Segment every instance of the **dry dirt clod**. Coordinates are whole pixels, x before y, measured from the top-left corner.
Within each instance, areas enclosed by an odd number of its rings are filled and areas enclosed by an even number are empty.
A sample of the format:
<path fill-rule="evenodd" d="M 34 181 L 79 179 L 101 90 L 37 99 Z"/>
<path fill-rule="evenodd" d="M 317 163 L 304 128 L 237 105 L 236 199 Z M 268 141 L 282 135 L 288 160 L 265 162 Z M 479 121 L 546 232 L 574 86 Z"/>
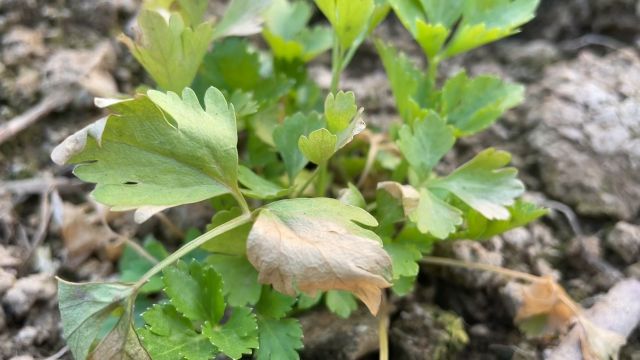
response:
<path fill-rule="evenodd" d="M 640 227 L 626 222 L 618 222 L 605 238 L 607 246 L 616 253 L 619 257 L 623 259 L 626 264 L 631 264 L 640 261 Z"/>
<path fill-rule="evenodd" d="M 580 53 L 577 59 L 564 62 L 548 67 L 543 78 L 537 86 L 531 90 L 532 98 L 538 98 L 539 105 L 530 107 L 528 119 L 531 124 L 538 124 L 528 137 L 531 146 L 538 155 L 536 159 L 546 191 L 558 199 L 573 206 L 580 215 L 607 216 L 623 219 L 631 219 L 640 209 L 640 134 L 637 127 L 640 116 L 640 62 L 640 57 L 633 49 L 625 49 L 602 57 L 587 51 Z"/>
<path fill-rule="evenodd" d="M 462 349 L 469 341 L 462 319 L 452 313 L 430 306 L 415 303 L 411 303 L 400 311 L 397 318 L 391 325 L 390 336 L 392 347 L 392 358 L 411 360 L 441 360 L 454 358 L 456 353 Z"/>
<path fill-rule="evenodd" d="M 8 312 L 19 318 L 24 317 L 29 311 L 36 301 L 41 300 L 48 300 L 55 296 L 57 292 L 56 286 L 54 278 L 47 274 L 40 273 L 21 278 L 16 281 L 13 287 L 6 292 L 2 301 Z"/>
<path fill-rule="evenodd" d="M 304 348 L 301 353 L 303 359 L 312 359 L 357 360 L 378 350 L 377 320 L 361 307 L 347 319 L 340 318 L 326 310 L 318 310 L 305 314 L 300 317 L 304 335 Z"/>

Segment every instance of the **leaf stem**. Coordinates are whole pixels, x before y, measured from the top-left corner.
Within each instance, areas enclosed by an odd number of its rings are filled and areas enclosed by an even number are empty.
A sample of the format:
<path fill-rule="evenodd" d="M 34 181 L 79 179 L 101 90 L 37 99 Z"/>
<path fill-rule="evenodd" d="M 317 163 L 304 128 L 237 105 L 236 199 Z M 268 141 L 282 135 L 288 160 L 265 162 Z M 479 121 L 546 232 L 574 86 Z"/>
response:
<path fill-rule="evenodd" d="M 150 279 L 165 268 L 178 260 L 185 255 L 199 247 L 206 242 L 215 237 L 251 221 L 252 218 L 250 213 L 245 213 L 227 222 L 222 224 L 207 232 L 201 235 L 195 239 L 184 245 L 166 258 L 159 262 L 143 275 L 134 285 L 134 291 L 136 291 L 140 288 Z"/>
<path fill-rule="evenodd" d="M 429 84 L 428 83 L 429 89 L 429 93 L 428 91 L 429 96 L 431 95 L 436 87 L 437 77 L 438 70 L 441 59 L 437 56 L 433 57 L 433 58 L 429 59 L 428 66 L 428 73 L 427 73 Z"/>
<path fill-rule="evenodd" d="M 332 54 L 332 78 L 330 87 L 330 91 L 332 94 L 336 94 L 338 90 L 340 80 L 340 76 L 342 71 L 342 52 L 340 47 L 339 40 L 337 34 L 334 29 L 334 34 Z"/>
<path fill-rule="evenodd" d="M 318 176 L 316 182 L 316 196 L 320 196 L 319 197 L 324 195 L 326 181 L 327 179 L 327 164 L 326 162 L 323 164 L 319 165 L 317 169 L 318 173 Z"/>
<path fill-rule="evenodd" d="M 389 321 L 389 312 L 387 306 L 387 300 L 385 292 L 383 291 L 378 323 L 379 350 L 379 360 L 388 360 L 389 358 L 388 333 Z"/>
<path fill-rule="evenodd" d="M 526 273 L 501 267 L 487 264 L 477 263 L 473 263 L 457 260 L 445 258 L 429 256 L 425 256 L 419 261 L 425 264 L 446 266 L 462 268 L 468 269 L 488 271 L 492 272 L 513 278 L 519 279 L 531 282 L 537 282 L 545 280 L 540 277 Z"/>
<path fill-rule="evenodd" d="M 316 168 L 313 172 L 308 178 L 303 185 L 299 188 L 292 194 L 291 198 L 296 198 L 300 196 L 313 181 L 315 179 L 319 172 L 319 168 Z"/>

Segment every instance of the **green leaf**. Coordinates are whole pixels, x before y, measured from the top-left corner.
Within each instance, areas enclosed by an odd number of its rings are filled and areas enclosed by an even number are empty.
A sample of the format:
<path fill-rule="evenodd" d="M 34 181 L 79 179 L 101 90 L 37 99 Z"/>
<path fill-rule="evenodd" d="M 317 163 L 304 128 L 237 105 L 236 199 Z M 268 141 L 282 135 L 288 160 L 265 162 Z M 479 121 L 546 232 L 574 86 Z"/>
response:
<path fill-rule="evenodd" d="M 259 55 L 246 39 L 234 38 L 228 38 L 216 43 L 213 50 L 207 53 L 205 57 L 198 73 L 199 77 L 197 81 L 207 85 L 204 87 L 213 86 L 231 92 L 238 89 L 249 91 L 256 89 L 262 80 L 260 73 L 260 65 Z"/>
<path fill-rule="evenodd" d="M 245 256 L 213 254 L 209 257 L 207 261 L 217 272 L 221 274 L 224 284 L 224 295 L 227 296 L 227 301 L 229 305 L 236 306 L 254 305 L 260 299 L 262 286 L 258 282 L 258 273 L 248 261 Z"/>
<path fill-rule="evenodd" d="M 350 47 L 360 35 L 368 30 L 369 22 L 374 9 L 374 0 L 315 0 L 316 5 L 328 19 L 335 31 L 342 49 L 346 49 Z"/>
<path fill-rule="evenodd" d="M 354 184 L 348 182 L 348 187 L 341 190 L 339 196 L 338 200 L 345 204 L 357 207 L 364 209 L 366 208 L 366 202 L 362 194 Z"/>
<path fill-rule="evenodd" d="M 443 88 L 441 108 L 441 115 L 447 118 L 449 123 L 456 127 L 460 135 L 470 135 L 486 128 L 492 124 L 507 110 L 516 106 L 522 102 L 524 97 L 524 86 L 508 83 L 491 76 L 480 76 L 470 80 L 464 71 L 447 81 Z"/>
<path fill-rule="evenodd" d="M 404 242 L 386 241 L 384 247 L 385 249 L 392 259 L 394 281 L 403 277 L 415 277 L 419 271 L 419 264 L 416 262 L 422 258 L 421 252 L 411 243 Z"/>
<path fill-rule="evenodd" d="M 293 297 L 297 290 L 312 295 L 317 291 L 336 290 L 344 290 L 351 291 L 367 305 L 372 313 L 376 313 L 381 300 L 381 289 L 390 286 L 386 279 L 390 274 L 390 259 L 383 250 L 378 235 L 355 224 L 356 222 L 369 226 L 376 226 L 378 221 L 362 209 L 344 204 L 337 200 L 324 198 L 280 200 L 266 205 L 259 214 L 252 228 L 247 243 L 247 253 L 249 260 L 259 272 L 259 282 L 272 285 L 275 289 Z"/>
<path fill-rule="evenodd" d="M 214 39 L 230 36 L 247 36 L 261 32 L 262 15 L 269 6 L 272 0 L 232 0 L 227 7 L 225 12 L 220 22 L 216 24 L 213 35 Z"/>
<path fill-rule="evenodd" d="M 252 225 L 249 223 L 235 228 L 219 235 L 213 238 L 202 245 L 202 248 L 211 252 L 232 255 L 244 255 L 246 252 L 246 240 Z M 242 214 L 242 210 L 238 207 L 235 207 L 229 210 L 223 210 L 219 211 L 213 216 L 211 224 L 207 225 L 206 230 L 209 231 L 216 227 L 236 218 Z"/>
<path fill-rule="evenodd" d="M 298 301 L 296 305 L 296 308 L 300 310 L 306 310 L 311 308 L 319 304 L 323 297 L 323 293 L 321 292 L 316 292 L 318 293 L 313 296 L 305 295 L 304 293 L 299 295 L 298 297 Z"/>
<path fill-rule="evenodd" d="M 395 280 L 393 285 L 392 290 L 396 295 L 400 296 L 404 296 L 410 293 L 413 289 L 415 284 L 416 278 L 415 276 L 411 277 L 400 277 L 399 279 Z"/>
<path fill-rule="evenodd" d="M 286 118 L 282 124 L 275 128 L 273 132 L 273 137 L 276 147 L 280 154 L 285 165 L 291 183 L 308 162 L 300 150 L 298 145 L 300 136 L 307 135 L 313 131 L 322 127 L 322 122 L 320 118 L 317 114 L 313 113 L 309 115 L 305 115 L 301 113 L 297 113 L 294 115 Z"/>
<path fill-rule="evenodd" d="M 359 307 L 355 299 L 351 293 L 344 291 L 340 291 L 332 290 L 326 292 L 325 299 L 325 303 L 328 309 L 340 317 L 344 318 L 348 318 L 351 314 L 354 311 Z"/>
<path fill-rule="evenodd" d="M 143 346 L 138 335 L 133 327 L 133 300 L 131 297 L 125 307 L 124 313 L 120 318 L 113 329 L 102 339 L 89 356 L 88 360 L 116 359 L 127 360 L 152 360 L 147 351 Z"/>
<path fill-rule="evenodd" d="M 326 123 L 329 131 L 337 136 L 337 140 L 336 151 L 352 141 L 353 137 L 363 131 L 367 127 L 362 118 L 363 109 L 358 110 L 355 100 L 355 95 L 352 91 L 345 93 L 341 91 L 334 96 L 332 93 L 329 93 L 325 100 L 324 107 Z"/>
<path fill-rule="evenodd" d="M 251 354 L 253 349 L 258 348 L 258 327 L 255 314 L 253 314 L 249 308 L 240 307 L 234 308 L 230 317 L 224 324 L 220 325 L 214 323 L 206 322 L 203 325 L 203 329 L 202 333 L 222 352 L 233 359 L 239 359 L 244 354 Z"/>
<path fill-rule="evenodd" d="M 136 42 L 122 34 L 120 38 L 138 61 L 153 78 L 160 87 L 168 91 L 180 92 L 192 82 L 203 59 L 213 36 L 213 26 L 209 23 L 203 23 L 194 28 L 185 26 L 181 16 L 173 13 L 167 22 L 163 16 L 157 12 L 143 9 L 138 17 L 138 23 L 140 28 L 141 36 Z"/>
<path fill-rule="evenodd" d="M 131 246 L 127 245 L 124 250 L 118 262 L 118 267 L 120 274 L 120 280 L 124 282 L 134 282 L 141 278 L 155 264 L 149 259 L 144 257 L 134 250 Z M 164 246 L 151 235 L 148 235 L 143 244 L 143 249 L 157 261 L 164 259 L 169 255 Z M 152 293 L 161 291 L 163 286 L 162 280 L 160 275 L 156 275 L 149 280 L 139 291 L 139 293 Z"/>
<path fill-rule="evenodd" d="M 448 28 L 452 28 L 455 23 L 460 17 L 464 7 L 469 1 L 463 0 L 449 0 L 445 1 L 439 0 L 420 0 L 429 22 L 435 24 L 441 24 Z"/>
<path fill-rule="evenodd" d="M 330 28 L 322 26 L 318 26 L 311 28 L 307 28 L 306 25 L 310 19 L 312 14 L 312 9 L 310 5 L 303 1 L 298 1 L 290 2 L 286 0 L 274 0 L 272 5 L 266 13 L 266 23 L 263 35 L 265 39 L 271 48 L 275 57 L 291 61 L 298 59 L 307 62 L 331 47 L 332 41 L 332 32 Z"/>
<path fill-rule="evenodd" d="M 404 122 L 410 124 L 419 116 L 418 111 L 421 105 L 428 105 L 428 97 L 425 90 L 429 88 L 429 81 L 424 71 L 420 70 L 416 66 L 404 53 L 400 53 L 390 45 L 387 45 L 380 40 L 376 40 L 375 44 L 382 61 L 386 73 L 395 99 L 397 110 Z"/>
<path fill-rule="evenodd" d="M 258 199 L 273 199 L 282 197 L 288 194 L 289 190 L 281 187 L 267 180 L 256 174 L 248 168 L 241 165 L 238 170 L 238 179 L 241 184 L 249 189 L 242 189 L 242 192 L 245 196 Z"/>
<path fill-rule="evenodd" d="M 74 172 L 81 180 L 98 183 L 92 194 L 95 199 L 118 210 L 138 209 L 139 220 L 145 220 L 145 215 L 169 207 L 196 202 L 227 193 L 237 193 L 237 137 L 234 114 L 219 91 L 210 87 L 205 96 L 206 111 L 202 109 L 192 89 L 185 89 L 182 99 L 174 93 L 165 94 L 157 91 L 149 91 L 148 95 L 114 104 L 109 107 L 114 114 L 72 135 L 52 151 L 52 158 L 59 164 L 68 162 L 78 164 Z"/>
<path fill-rule="evenodd" d="M 279 319 L 287 315 L 288 312 L 292 309 L 293 305 L 296 302 L 296 298 L 282 294 L 274 290 L 270 287 L 264 286 L 260 300 L 256 306 L 257 313 L 261 316 L 275 319 Z"/>
<path fill-rule="evenodd" d="M 182 314 L 193 321 L 201 321 L 205 320 L 215 324 L 221 319 L 224 314 L 225 306 L 223 294 L 223 284 L 221 276 L 210 266 L 204 266 L 194 261 L 188 266 L 184 263 L 180 262 L 175 266 L 167 267 L 163 272 L 163 280 L 165 284 L 165 291 L 171 300 L 171 304 Z"/>
<path fill-rule="evenodd" d="M 302 337 L 302 327 L 297 319 L 289 318 L 279 320 L 259 317 L 258 319 L 259 337 L 259 347 L 256 353 L 256 360 L 298 360 L 299 356 L 297 350 L 303 348 Z"/>
<path fill-rule="evenodd" d="M 335 96 L 331 93 L 328 94 L 324 104 L 324 112 L 327 123 L 327 127 L 331 133 L 336 134 L 346 130 L 352 119 L 356 116 L 358 109 L 355 100 L 355 94 L 351 91 L 347 92 L 339 91 Z"/>
<path fill-rule="evenodd" d="M 547 214 L 547 210 L 543 208 L 539 208 L 535 204 L 529 203 L 517 198 L 513 205 L 508 207 L 510 215 L 509 220 L 489 220 L 473 209 L 469 209 L 465 216 L 466 219 L 467 229 L 460 234 L 456 234 L 456 238 L 475 239 L 488 239 L 492 237 L 503 233 L 515 228 L 523 226 Z"/>
<path fill-rule="evenodd" d="M 194 26 L 200 24 L 207 9 L 209 1 L 207 0 L 176 0 L 180 6 L 180 13 L 188 26 Z"/>
<path fill-rule="evenodd" d="M 423 233 L 429 233 L 439 239 L 445 239 L 447 236 L 455 231 L 457 226 L 462 224 L 462 212 L 458 209 L 449 204 L 437 196 L 431 190 L 422 188 L 420 191 L 420 198 L 417 206 L 415 210 L 409 214 L 410 220 L 416 223 L 419 230 Z"/>
<path fill-rule="evenodd" d="M 449 30 L 443 24 L 434 24 L 426 23 L 422 20 L 418 20 L 416 26 L 416 31 L 415 38 L 422 48 L 430 61 L 434 61 L 434 60 L 442 48 L 449 35 Z"/>
<path fill-rule="evenodd" d="M 531 20 L 534 16 L 539 0 L 478 0 L 476 1 L 465 1 L 463 10 L 462 21 L 444 53 L 447 58 L 511 35 L 518 32 L 520 26 Z"/>
<path fill-rule="evenodd" d="M 298 146 L 303 155 L 312 162 L 319 165 L 325 165 L 334 153 L 335 153 L 338 139 L 338 137 L 325 128 L 324 128 L 313 131 L 309 134 L 309 138 L 303 135 L 299 138 Z"/>
<path fill-rule="evenodd" d="M 139 330 L 140 337 L 148 351 L 154 360 L 209 360 L 214 357 L 218 351 L 205 336 L 194 331 L 191 321 L 182 315 L 171 305 L 167 304 L 155 305 L 149 310 L 143 314 L 143 318 L 146 324 L 145 328 Z"/>
<path fill-rule="evenodd" d="M 524 193 L 524 185 L 517 178 L 517 170 L 513 168 L 504 168 L 510 161 L 511 157 L 509 153 L 488 148 L 444 178 L 435 180 L 430 185 L 431 187 L 444 189 L 452 193 L 468 205 L 489 219 L 506 220 L 511 216 L 506 206 L 514 204 L 514 199 Z"/>
<path fill-rule="evenodd" d="M 404 125 L 399 132 L 398 146 L 413 170 L 418 174 L 421 179 L 425 179 L 429 177 L 433 168 L 441 159 L 453 146 L 455 142 L 455 138 L 452 127 L 447 125 L 446 122 L 433 112 L 429 112 L 424 119 L 415 121 L 412 126 Z"/>
<path fill-rule="evenodd" d="M 119 283 L 87 283 L 79 284 L 68 282 L 58 279 L 58 298 L 63 330 L 63 336 L 75 358 L 80 359 L 86 359 L 90 348 L 108 315 L 115 310 L 123 307 L 125 302 L 133 294 L 133 286 Z"/>

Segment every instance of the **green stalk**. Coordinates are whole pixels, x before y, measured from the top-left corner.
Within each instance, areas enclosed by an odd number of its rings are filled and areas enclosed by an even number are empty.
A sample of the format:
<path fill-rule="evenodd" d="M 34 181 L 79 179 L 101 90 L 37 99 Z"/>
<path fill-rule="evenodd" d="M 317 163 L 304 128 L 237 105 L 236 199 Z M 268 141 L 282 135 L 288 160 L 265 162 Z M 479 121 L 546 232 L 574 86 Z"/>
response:
<path fill-rule="evenodd" d="M 334 36 L 332 52 L 332 78 L 330 87 L 330 91 L 332 94 L 336 94 L 339 87 L 340 77 L 342 70 L 342 53 L 339 42 L 338 37 L 334 30 Z"/>
<path fill-rule="evenodd" d="M 246 224 L 252 220 L 251 213 L 246 213 L 220 225 L 198 237 L 180 248 L 154 266 L 141 277 L 134 285 L 134 292 L 140 288 L 150 279 L 155 275 L 178 260 L 185 255 L 194 250 L 213 238 L 242 225 Z"/>
<path fill-rule="evenodd" d="M 429 94 L 432 94 L 436 86 L 438 70 L 441 59 L 437 56 L 433 57 L 435 58 L 429 59 L 428 66 L 428 73 L 427 73 L 429 84 Z"/>
<path fill-rule="evenodd" d="M 320 197 L 324 195 L 325 184 L 327 179 L 327 163 L 325 163 L 318 166 L 318 176 L 316 182 L 316 196 Z"/>

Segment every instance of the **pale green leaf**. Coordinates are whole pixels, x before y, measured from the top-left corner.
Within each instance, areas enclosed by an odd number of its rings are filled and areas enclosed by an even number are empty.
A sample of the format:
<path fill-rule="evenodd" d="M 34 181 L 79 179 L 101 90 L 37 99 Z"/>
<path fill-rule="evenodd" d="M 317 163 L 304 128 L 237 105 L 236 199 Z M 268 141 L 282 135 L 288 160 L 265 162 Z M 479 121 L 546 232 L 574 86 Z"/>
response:
<path fill-rule="evenodd" d="M 344 318 L 348 318 L 351 314 L 354 311 L 359 307 L 354 297 L 351 293 L 344 291 L 331 290 L 326 292 L 325 299 L 325 303 L 328 309 L 340 317 Z"/>
<path fill-rule="evenodd" d="M 263 31 L 263 36 L 271 48 L 276 58 L 280 58 L 290 61 L 298 59 L 307 62 L 331 47 L 332 41 L 332 33 L 330 28 L 322 26 L 316 26 L 312 28 L 305 27 L 310 19 L 312 14 L 312 7 L 307 2 L 301 1 L 274 0 L 272 5 L 266 13 L 265 29 Z"/>
<path fill-rule="evenodd" d="M 429 87 L 429 81 L 425 72 L 421 70 L 403 53 L 401 53 L 391 46 L 384 43 L 380 40 L 376 40 L 375 44 L 381 59 L 391 87 L 398 113 L 405 123 L 411 124 L 418 116 L 416 109 L 421 107 L 417 104 L 427 105 L 427 96 L 426 91 Z"/>
<path fill-rule="evenodd" d="M 416 32 L 415 36 L 417 41 L 423 49 L 429 59 L 434 59 L 440 51 L 449 35 L 449 30 L 441 24 L 435 24 L 426 23 L 419 19 L 416 25 Z"/>
<path fill-rule="evenodd" d="M 534 16 L 539 0 L 476 0 L 472 1 L 465 1 L 463 11 L 462 20 L 454 36 L 445 51 L 445 56 L 450 57 L 511 35 L 518 32 L 520 26 L 531 20 Z"/>
<path fill-rule="evenodd" d="M 337 134 L 345 130 L 349 125 L 352 119 L 356 116 L 358 109 L 355 100 L 355 94 L 350 91 L 346 93 L 340 90 L 336 95 L 329 93 L 325 100 L 324 107 L 324 113 L 329 131 L 334 134 Z"/>
<path fill-rule="evenodd" d="M 188 265 L 180 262 L 175 266 L 167 267 L 163 272 L 163 280 L 165 284 L 165 291 L 171 300 L 171 304 L 182 314 L 193 321 L 208 321 L 216 324 L 224 314 L 225 306 L 223 294 L 223 284 L 221 276 L 210 266 L 204 266 L 194 261 Z"/>
<path fill-rule="evenodd" d="M 213 36 L 215 39 L 228 36 L 246 36 L 258 33 L 262 30 L 263 14 L 271 3 L 271 0 L 232 0 L 227 7 L 225 12 L 220 22 L 215 25 Z"/>
<path fill-rule="evenodd" d="M 508 207 L 510 215 L 508 220 L 489 220 L 473 209 L 469 209 L 465 215 L 466 225 L 466 230 L 456 235 L 456 238 L 473 239 L 488 239 L 492 237 L 503 233 L 515 228 L 523 226 L 547 214 L 548 211 L 533 204 L 517 198 L 513 205 Z"/>
<path fill-rule="evenodd" d="M 238 181 L 248 189 L 242 189 L 242 192 L 245 196 L 258 199 L 273 199 L 282 197 L 288 194 L 289 190 L 285 189 L 274 183 L 265 179 L 262 177 L 256 174 L 248 168 L 241 165 L 238 170 Z"/>
<path fill-rule="evenodd" d="M 524 87 L 517 84 L 508 83 L 491 76 L 480 76 L 470 80 L 464 71 L 449 79 L 444 86 L 442 92 L 441 113 L 458 131 L 460 135 L 470 135 L 486 128 L 492 124 L 507 110 L 516 106 L 521 103 L 524 97 Z"/>
<path fill-rule="evenodd" d="M 204 323 L 202 333 L 222 352 L 233 359 L 237 359 L 241 358 L 243 354 L 251 354 L 253 349 L 258 348 L 258 327 L 255 314 L 253 314 L 249 308 L 241 307 L 234 308 L 229 319 L 223 325 L 207 322 Z"/>
<path fill-rule="evenodd" d="M 467 0 L 420 0 L 429 22 L 433 24 L 441 24 L 450 29 L 460 17 L 462 14 L 465 4 L 470 2 Z"/>
<path fill-rule="evenodd" d="M 435 112 L 429 112 L 424 119 L 416 120 L 412 126 L 404 125 L 399 131 L 397 143 L 401 151 L 413 170 L 423 179 L 429 177 L 433 168 L 441 159 L 453 146 L 455 142 L 454 132 L 451 126 L 447 125 L 446 121 L 441 118 Z"/>
<path fill-rule="evenodd" d="M 273 130 L 273 139 L 277 149 L 280 153 L 288 174 L 291 183 L 308 162 L 300 150 L 298 145 L 300 136 L 307 135 L 313 131 L 322 127 L 322 122 L 319 116 L 314 113 L 309 115 L 305 115 L 301 113 L 297 113 L 294 115 L 286 118 L 284 122 Z"/>
<path fill-rule="evenodd" d="M 408 277 L 403 276 L 398 279 L 394 280 L 394 284 L 393 285 L 392 290 L 396 295 L 400 296 L 404 296 L 408 294 L 413 290 L 416 280 L 416 276 Z"/>
<path fill-rule="evenodd" d="M 319 165 L 325 165 L 335 152 L 338 139 L 338 137 L 325 128 L 321 128 L 310 133 L 309 137 L 302 135 L 299 140 L 298 145 L 300 150 L 304 156 L 312 162 Z"/>
<path fill-rule="evenodd" d="M 275 289 L 291 296 L 296 295 L 296 290 L 313 295 L 316 291 L 337 290 L 351 291 L 365 303 L 373 314 L 377 312 L 381 298 L 381 289 L 391 286 L 386 279 L 390 276 L 390 259 L 382 248 L 379 238 L 371 231 L 361 227 L 353 222 L 369 226 L 377 225 L 376 219 L 362 209 L 344 204 L 335 199 L 321 198 L 282 200 L 267 205 L 259 214 L 251 230 L 247 244 L 247 252 L 249 260 L 259 272 L 260 283 L 272 284 Z"/>
<path fill-rule="evenodd" d="M 180 6 L 180 13 L 188 26 L 194 26 L 200 24 L 206 11 L 208 6 L 209 0 L 176 0 Z"/>
<path fill-rule="evenodd" d="M 237 306 L 254 305 L 261 297 L 261 291 L 262 287 L 258 282 L 258 273 L 248 261 L 245 256 L 231 255 L 214 254 L 209 257 L 207 261 L 222 277 L 224 285 L 224 293 L 227 298 L 228 305 Z"/>
<path fill-rule="evenodd" d="M 504 167 L 510 162 L 511 157 L 509 153 L 488 148 L 444 178 L 433 181 L 430 186 L 447 190 L 488 219 L 507 220 L 510 216 L 509 210 L 505 207 L 514 204 L 514 199 L 524 193 L 524 186 L 521 181 L 517 179 L 517 169 Z"/>
<path fill-rule="evenodd" d="M 246 240 L 252 225 L 249 223 L 240 226 L 223 233 L 213 238 L 202 245 L 202 248 L 211 252 L 232 255 L 244 255 L 246 252 Z M 209 231 L 218 226 L 226 222 L 236 218 L 242 214 L 242 210 L 238 207 L 235 207 L 229 210 L 223 210 L 216 212 L 212 219 L 211 224 L 207 225 L 206 231 Z"/>
<path fill-rule="evenodd" d="M 366 208 L 366 202 L 362 194 L 354 184 L 348 182 L 348 187 L 341 190 L 339 195 L 338 200 L 345 204 L 358 207 L 364 209 Z"/>
<path fill-rule="evenodd" d="M 462 212 L 438 197 L 434 193 L 427 189 L 420 189 L 420 198 L 416 210 L 409 215 L 409 219 L 417 224 L 418 229 L 423 233 L 429 233 L 439 239 L 445 239 L 447 236 L 455 231 L 457 226 L 462 224 Z"/>
<path fill-rule="evenodd" d="M 170 304 L 165 304 L 161 305 L 155 305 L 143 314 L 143 318 L 146 324 L 145 328 L 138 331 L 143 342 L 146 348 L 154 360 L 209 360 L 213 358 L 218 351 L 205 336 L 194 331 L 191 321 L 182 315 Z"/>
<path fill-rule="evenodd" d="M 194 28 L 189 27 L 185 25 L 180 15 L 176 14 L 171 15 L 168 22 L 162 15 L 157 12 L 143 9 L 138 17 L 138 23 L 140 27 L 141 37 L 135 41 L 123 35 L 120 38 L 138 61 L 153 78 L 162 89 L 179 92 L 191 84 L 206 53 L 213 36 L 213 26 L 209 23 L 202 23 Z"/>
<path fill-rule="evenodd" d="M 110 105 L 110 109 L 113 114 L 106 119 L 71 136 L 54 150 L 52 157 L 58 164 L 67 162 L 78 164 L 74 172 L 80 179 L 97 184 L 92 194 L 95 199 L 118 210 L 139 209 L 160 209 L 200 201 L 227 193 L 238 192 L 236 183 L 238 154 L 236 149 L 237 137 L 234 114 L 218 90 L 210 87 L 205 96 L 206 111 L 201 108 L 195 94 L 189 89 L 185 89 L 182 99 L 174 93 L 165 94 L 157 91 L 149 91 L 148 95 Z M 96 126 L 101 124 L 101 128 L 96 131 Z"/>
<path fill-rule="evenodd" d="M 374 9 L 374 0 L 315 0 L 316 4 L 332 25 L 337 35 L 340 45 L 344 49 L 349 48 L 361 34 L 367 31 L 370 19 Z"/>
<path fill-rule="evenodd" d="M 298 360 L 299 356 L 297 350 L 303 348 L 302 337 L 302 327 L 297 319 L 289 318 L 279 320 L 259 317 L 258 319 L 259 335 L 259 347 L 255 354 L 257 360 Z"/>
<path fill-rule="evenodd" d="M 418 274 L 419 266 L 417 262 L 422 256 L 421 252 L 413 244 L 405 242 L 386 241 L 384 245 L 385 249 L 392 259 L 394 282 L 402 277 L 414 277 Z"/>
<path fill-rule="evenodd" d="M 124 307 L 127 300 L 133 293 L 133 286 L 121 283 L 87 283 L 79 284 L 68 282 L 58 279 L 58 299 L 63 331 L 63 336 L 75 358 L 80 359 L 86 359 L 90 348 L 106 319 L 112 311 Z"/>

